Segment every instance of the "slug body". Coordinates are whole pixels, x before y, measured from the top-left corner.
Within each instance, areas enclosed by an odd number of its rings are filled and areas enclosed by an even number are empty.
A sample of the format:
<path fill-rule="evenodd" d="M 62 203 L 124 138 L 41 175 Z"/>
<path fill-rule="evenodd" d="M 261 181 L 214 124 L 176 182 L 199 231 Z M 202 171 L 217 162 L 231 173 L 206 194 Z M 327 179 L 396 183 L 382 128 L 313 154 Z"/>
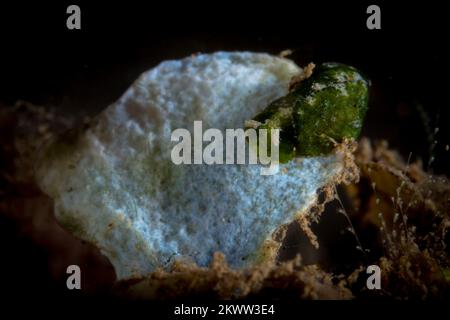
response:
<path fill-rule="evenodd" d="M 318 156 L 330 153 L 334 145 L 333 141 L 339 142 L 346 138 L 358 138 L 361 130 L 364 117 L 368 107 L 369 81 L 354 68 L 343 64 L 333 63 L 325 63 L 318 66 L 311 77 L 295 85 L 287 95 L 274 101 L 264 110 L 256 116 L 253 120 L 260 123 L 257 129 L 280 129 L 280 141 L 279 148 L 280 162 L 284 163 L 298 156 Z"/>

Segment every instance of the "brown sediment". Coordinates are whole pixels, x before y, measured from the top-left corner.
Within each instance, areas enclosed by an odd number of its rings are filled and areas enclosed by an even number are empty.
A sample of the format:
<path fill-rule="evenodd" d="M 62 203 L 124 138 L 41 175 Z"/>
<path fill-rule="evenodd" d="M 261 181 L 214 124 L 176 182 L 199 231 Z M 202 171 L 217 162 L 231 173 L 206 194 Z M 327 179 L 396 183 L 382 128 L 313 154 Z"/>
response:
<path fill-rule="evenodd" d="M 305 212 L 300 212 L 296 215 L 296 219 L 301 229 L 305 234 L 313 246 L 317 249 L 319 248 L 319 243 L 317 237 L 311 229 L 311 223 L 319 221 L 321 215 L 325 210 L 326 204 L 336 199 L 336 185 L 343 184 L 347 185 L 353 183 L 357 183 L 359 180 L 359 169 L 355 162 L 355 158 L 354 154 L 358 144 L 355 141 L 346 139 L 342 142 L 335 145 L 335 152 L 337 156 L 342 158 L 343 166 L 343 170 L 329 183 L 317 191 L 324 198 L 320 201 L 318 200 Z"/>
<path fill-rule="evenodd" d="M 307 66 L 303 68 L 302 72 L 297 75 L 293 77 L 292 77 L 291 81 L 289 85 L 289 91 L 303 81 L 309 78 L 312 74 L 315 67 L 315 64 L 311 62 Z"/>
<path fill-rule="evenodd" d="M 382 271 L 382 287 L 387 296 L 402 299 L 406 298 L 411 299 L 444 298 L 447 285 L 443 272 L 448 269 L 450 265 L 446 240 L 450 209 L 448 201 L 450 197 L 450 184 L 447 178 L 431 175 L 424 171 L 420 161 L 404 161 L 396 151 L 389 149 L 387 141 L 380 141 L 374 145 L 367 139 L 362 139 L 356 154 L 356 161 L 361 170 L 362 184 L 350 186 L 347 190 L 357 209 L 353 220 L 360 224 L 359 228 L 364 229 L 371 225 L 379 229 L 378 240 L 385 253 L 374 262 L 379 265 Z M 366 189 L 364 197 L 360 196 L 364 184 L 370 184 L 370 189 Z"/>
<path fill-rule="evenodd" d="M 131 280 L 118 284 L 115 291 L 120 296 L 133 299 L 158 299 L 177 298 L 185 296 L 194 297 L 208 297 L 214 299 L 247 298 L 253 296 L 264 295 L 264 292 L 271 292 L 275 295 L 281 296 L 287 294 L 292 297 L 304 299 L 348 299 L 352 297 L 351 292 L 340 285 L 335 285 L 331 276 L 315 266 L 301 266 L 300 258 L 277 265 L 272 264 L 255 266 L 244 270 L 234 270 L 227 265 L 225 258 L 221 253 L 216 253 L 209 268 L 200 268 L 193 264 L 179 263 L 174 265 L 171 271 L 158 270 L 145 279 Z"/>

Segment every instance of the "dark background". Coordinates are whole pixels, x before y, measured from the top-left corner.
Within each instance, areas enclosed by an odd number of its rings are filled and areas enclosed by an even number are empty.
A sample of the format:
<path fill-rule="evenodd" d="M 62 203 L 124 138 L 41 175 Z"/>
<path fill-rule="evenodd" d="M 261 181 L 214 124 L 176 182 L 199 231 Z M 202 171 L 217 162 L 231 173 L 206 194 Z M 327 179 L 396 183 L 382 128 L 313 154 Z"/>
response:
<path fill-rule="evenodd" d="M 444 148 L 450 143 L 447 114 L 449 93 L 448 32 L 446 11 L 442 2 L 406 2 L 387 3 L 378 1 L 368 2 L 354 2 L 280 1 L 270 2 L 254 1 L 162 3 L 138 1 L 99 2 L 69 1 L 0 4 L 0 106 L 11 106 L 18 100 L 24 100 L 40 105 L 58 108 L 66 113 L 95 114 L 117 99 L 140 74 L 164 60 L 181 58 L 197 52 L 211 52 L 221 50 L 239 50 L 262 51 L 275 54 L 286 49 L 294 50 L 292 57 L 299 65 L 315 62 L 336 61 L 354 65 L 370 77 L 372 81 L 370 107 L 362 134 L 373 139 L 386 139 L 407 158 L 410 152 L 413 159 L 422 159 L 426 165 L 429 161 L 431 144 L 436 140 L 437 144 L 433 151 L 435 158 L 429 171 L 449 175 L 449 153 Z M 19 281 L 25 293 L 30 290 L 26 285 L 31 283 L 36 289 L 52 285 L 45 269 L 45 256 L 16 234 L 14 223 L 1 221 L 0 244 L 9 266 L 1 265 L 1 274 L 7 274 L 6 288 L 12 288 L 23 275 L 29 273 L 29 277 Z M 69 4 L 80 4 L 82 30 L 66 30 L 66 9 Z M 378 4 L 381 8 L 381 30 L 367 30 L 366 25 L 366 9 L 369 4 Z M 440 130 L 433 138 L 429 135 L 437 126 Z"/>
<path fill-rule="evenodd" d="M 10 105 L 20 99 L 46 106 L 54 106 L 70 112 L 95 114 L 117 99 L 139 74 L 164 60 L 181 58 L 196 52 L 211 52 L 219 50 L 246 50 L 276 53 L 286 49 L 294 49 L 293 59 L 302 66 L 310 62 L 338 61 L 354 65 L 367 74 L 373 81 L 372 99 L 363 134 L 375 139 L 386 139 L 407 157 L 410 151 L 413 159 L 420 158 L 428 163 L 430 144 L 436 139 L 438 143 L 434 150 L 436 160 L 431 169 L 438 173 L 448 173 L 449 152 L 445 152 L 445 146 L 449 143 L 445 112 L 448 107 L 448 50 L 444 49 L 449 37 L 443 2 L 419 1 L 391 2 L 322 2 L 301 0 L 268 2 L 252 1 L 159 3 L 140 1 L 97 2 L 89 1 L 58 1 L 53 4 L 40 1 L 0 6 L 0 103 Z M 66 26 L 66 7 L 74 2 L 81 6 L 82 30 L 68 30 Z M 382 30 L 368 30 L 366 26 L 366 7 L 374 3 L 381 7 Z M 430 137 L 426 130 L 433 131 L 436 126 L 440 129 L 436 137 Z"/>

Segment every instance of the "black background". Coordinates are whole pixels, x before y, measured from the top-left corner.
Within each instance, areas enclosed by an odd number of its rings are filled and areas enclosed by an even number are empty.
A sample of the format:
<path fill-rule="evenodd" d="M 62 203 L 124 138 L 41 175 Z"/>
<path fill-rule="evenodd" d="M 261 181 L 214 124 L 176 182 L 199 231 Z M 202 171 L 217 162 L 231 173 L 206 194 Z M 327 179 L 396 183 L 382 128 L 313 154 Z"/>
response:
<path fill-rule="evenodd" d="M 276 53 L 286 49 L 294 49 L 293 59 L 302 66 L 310 62 L 338 61 L 354 65 L 368 75 L 373 83 L 369 110 L 362 134 L 373 139 L 386 139 L 406 157 L 411 151 L 413 159 L 422 159 L 426 164 L 430 155 L 430 140 L 426 132 L 426 126 L 440 129 L 436 136 L 435 161 L 430 170 L 449 175 L 449 153 L 444 150 L 449 142 L 447 110 L 449 106 L 448 26 L 443 1 L 435 2 L 365 2 L 269 1 L 185 2 L 164 2 L 124 1 L 110 2 L 74 1 L 0 3 L 0 106 L 12 105 L 19 99 L 46 106 L 56 107 L 69 113 L 94 114 L 116 100 L 140 74 L 163 60 L 181 58 L 197 52 L 211 52 L 219 50 L 246 50 Z M 5 271 L 12 287 L 24 273 L 31 272 L 31 276 L 24 280 L 24 292 L 28 281 L 40 292 L 42 286 L 49 286 L 43 270 L 29 271 L 44 263 L 38 253 L 34 258 L 16 253 L 28 244 L 18 243 L 6 250 L 5 257 L 14 267 L 8 267 Z M 82 30 L 66 30 L 66 9 L 69 4 L 78 4 L 81 8 Z M 381 30 L 367 30 L 366 25 L 366 9 L 369 4 L 378 4 L 381 8 Z M 2 226 L 0 240 L 3 244 L 14 236 L 13 226 Z M 428 125 L 418 111 L 419 105 L 425 110 L 429 119 Z"/>
<path fill-rule="evenodd" d="M 441 129 L 436 136 L 435 161 L 431 169 L 438 173 L 448 173 L 449 153 L 444 151 L 448 138 L 446 110 L 448 106 L 448 52 L 445 48 L 449 37 L 445 10 L 442 2 L 391 2 L 329 2 L 303 1 L 259 1 L 193 2 L 95 1 L 63 1 L 2 4 L 0 8 L 0 103 L 8 105 L 20 99 L 47 106 L 57 106 L 68 112 L 96 113 L 117 99 L 140 73 L 154 66 L 163 60 L 181 58 L 196 52 L 211 52 L 219 50 L 247 50 L 277 53 L 286 49 L 294 50 L 293 58 L 300 66 L 312 62 L 336 61 L 352 64 L 367 74 L 373 81 L 371 106 L 362 135 L 377 139 L 386 139 L 406 157 L 412 152 L 412 159 L 421 158 L 427 164 L 432 138 L 427 136 L 425 127 Z M 70 30 L 66 28 L 66 6 L 75 3 L 81 7 L 82 30 Z M 366 7 L 374 3 L 381 7 L 382 30 L 368 30 L 366 26 Z M 418 108 L 425 109 L 430 123 L 421 118 Z"/>

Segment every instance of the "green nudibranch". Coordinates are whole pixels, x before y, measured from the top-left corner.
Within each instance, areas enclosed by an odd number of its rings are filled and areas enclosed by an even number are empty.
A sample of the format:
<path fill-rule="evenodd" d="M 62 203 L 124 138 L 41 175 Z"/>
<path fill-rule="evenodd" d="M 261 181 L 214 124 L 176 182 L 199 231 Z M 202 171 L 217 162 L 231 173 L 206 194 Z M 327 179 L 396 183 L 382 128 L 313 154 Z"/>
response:
<path fill-rule="evenodd" d="M 252 122 L 258 124 L 256 129 L 280 129 L 280 137 L 279 152 L 280 162 L 284 163 L 298 156 L 317 156 L 327 154 L 334 148 L 333 140 L 339 142 L 346 138 L 351 138 L 355 139 L 359 136 L 365 114 L 368 108 L 368 95 L 370 82 L 355 68 L 347 65 L 336 63 L 323 63 L 317 67 L 309 78 L 293 86 L 287 95 L 274 101 L 264 110 L 255 117 Z"/>

